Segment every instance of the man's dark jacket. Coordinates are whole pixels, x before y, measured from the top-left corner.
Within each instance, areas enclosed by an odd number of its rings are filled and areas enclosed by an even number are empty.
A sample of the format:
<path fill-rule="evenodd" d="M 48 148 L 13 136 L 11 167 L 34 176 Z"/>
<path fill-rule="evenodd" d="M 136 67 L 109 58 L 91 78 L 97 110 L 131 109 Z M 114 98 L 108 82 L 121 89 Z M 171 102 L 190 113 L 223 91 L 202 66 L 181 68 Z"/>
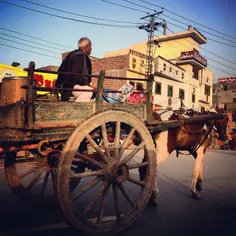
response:
<path fill-rule="evenodd" d="M 66 72 L 69 72 L 82 74 L 86 75 L 87 74 L 92 74 L 92 67 L 91 62 L 88 56 L 85 54 L 79 49 L 74 51 L 69 55 L 68 64 Z M 76 84 L 81 85 L 89 85 L 91 81 L 91 77 L 89 77 L 83 76 L 83 77 L 71 75 L 66 75 L 65 78 L 65 83 L 63 84 L 63 88 L 73 88 Z M 72 93 L 69 91 L 64 91 L 62 95 L 62 100 L 64 101 L 68 101 Z"/>

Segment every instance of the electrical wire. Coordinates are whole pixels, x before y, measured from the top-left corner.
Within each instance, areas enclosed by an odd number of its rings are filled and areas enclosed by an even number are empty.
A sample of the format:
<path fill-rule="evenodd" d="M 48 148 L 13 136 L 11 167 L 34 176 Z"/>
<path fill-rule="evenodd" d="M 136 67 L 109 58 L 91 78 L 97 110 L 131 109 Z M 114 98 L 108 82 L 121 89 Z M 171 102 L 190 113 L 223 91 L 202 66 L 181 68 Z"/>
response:
<path fill-rule="evenodd" d="M 40 55 L 54 58 L 62 60 L 61 59 L 61 58 L 53 56 L 52 56 L 45 54 L 32 51 L 20 48 L 8 45 L 0 43 L 0 45 L 5 46 L 11 48 L 12 48 L 23 51 L 28 52 L 35 54 L 36 54 Z"/>
<path fill-rule="evenodd" d="M 195 28 L 198 30 L 211 35 L 222 39 L 236 44 L 236 42 L 232 40 L 226 38 L 212 33 L 202 29 L 198 28 Z M 155 11 L 157 10 L 154 10 L 145 6 L 138 4 L 128 0 L 122 0 L 124 1 L 137 6 L 150 10 Z M 188 25 L 188 24 L 183 22 L 179 20 L 169 16 L 163 13 L 161 14 L 166 17 L 175 21 L 176 22 L 178 22 L 184 25 Z M 217 41 L 214 39 L 212 39 L 208 37 L 208 39 L 209 39 L 216 42 L 224 44 L 226 43 Z M 235 47 L 236 46 L 226 44 L 227 46 Z M 164 8 L 163 8 L 163 10 L 168 10 Z M 186 29 L 184 28 L 183 28 L 184 30 Z M 162 20 L 164 20 L 163 18 Z"/>
<path fill-rule="evenodd" d="M 27 42 L 39 45 L 45 47 L 49 47 L 48 45 L 43 44 L 36 42 L 34 42 L 30 40 L 23 39 L 19 37 L 10 35 L 9 34 L 1 33 L 1 35 L 7 36 L 12 38 L 21 40 Z M 60 50 L 60 49 L 53 47 L 50 46 L 51 49 L 52 48 L 53 49 Z"/>
<path fill-rule="evenodd" d="M 144 13 L 148 14 L 150 13 L 141 10 L 129 7 L 119 4 L 115 3 L 105 0 L 101 0 L 101 1 L 114 5 L 128 9 L 132 9 L 131 10 Z"/>
<path fill-rule="evenodd" d="M 74 48 L 59 44 L 49 41 L 42 39 L 32 36 L 25 34 L 15 31 L 3 28 L 0 28 L 0 30 L 2 30 L 15 33 L 20 35 L 29 37 L 30 38 L 45 42 L 52 44 L 58 45 L 68 49 L 70 50 L 74 50 Z M 58 48 L 43 44 L 38 43 L 24 39 L 13 36 L 7 34 L 1 33 L 1 34 L 6 36 L 15 38 L 25 41 L 33 43 L 39 45 L 52 48 L 52 49 L 61 50 L 59 51 L 65 50 L 67 49 L 64 49 Z M 102 55 L 104 54 L 100 53 L 92 52 L 92 54 Z"/>
<path fill-rule="evenodd" d="M 236 37 L 234 36 L 229 35 L 221 32 L 205 25 L 195 21 L 183 16 L 176 13 L 167 9 L 167 8 L 162 7 L 155 4 L 153 4 L 144 0 L 138 0 L 149 5 L 151 5 L 162 9 L 163 10 L 167 11 L 168 12 L 184 19 L 188 21 L 190 21 L 194 23 L 202 26 L 206 28 L 216 32 L 220 34 L 231 38 L 236 39 Z"/>
<path fill-rule="evenodd" d="M 122 25 L 110 24 L 100 23 L 87 21 L 75 19 L 73 18 L 62 16 L 45 12 L 30 8 L 20 5 L 5 1 L 5 0 L 0 1 L 3 3 L 4 3 L 20 8 L 28 10 L 39 13 L 46 15 L 55 17 L 67 20 L 69 20 L 77 22 L 89 24 L 103 26 L 111 27 L 124 28 L 137 28 L 134 26 L 128 26 Z"/>
<path fill-rule="evenodd" d="M 231 42 L 235 43 L 236 44 L 236 42 L 231 40 L 229 40 L 225 38 L 211 33 L 201 29 L 197 28 L 194 29 L 198 29 L 196 30 L 201 31 L 208 34 L 212 35 L 225 40 Z M 208 37 L 209 40 L 222 44 L 232 47 L 235 47 L 236 49 L 236 45 L 232 45 L 228 44 L 224 42 L 221 42 L 219 41 Z M 162 15 L 176 22 L 178 22 L 185 25 L 189 25 L 187 24 L 182 22 L 174 18 L 168 16 L 164 14 Z M 168 22 L 171 24 L 177 27 L 181 28 L 185 30 L 185 28 L 180 26 L 173 23 Z"/>
<path fill-rule="evenodd" d="M 16 43 L 22 45 L 29 47 L 31 47 L 32 49 L 32 47 L 33 46 L 22 43 L 12 40 L 1 37 L 0 38 L 0 39 L 10 42 Z M 34 46 L 33 48 L 37 49 L 42 50 L 46 51 L 44 50 L 46 49 L 38 47 Z M 48 50 L 47 51 L 47 52 L 54 53 L 61 55 L 61 53 L 56 52 Z"/>
<path fill-rule="evenodd" d="M 61 47 L 69 49 L 74 49 L 67 46 L 63 45 L 53 42 L 52 42 L 42 39 L 32 36 L 25 34 L 15 31 L 4 28 L 1 28 L 0 26 L 0 30 L 2 30 L 18 34 L 23 36 L 27 36 L 27 37 L 41 41 L 46 42 L 50 44 L 61 46 Z M 55 49 L 62 50 L 61 48 L 53 48 Z M 50 47 L 52 48 L 51 45 Z M 65 50 L 64 48 L 63 50 Z"/>
<path fill-rule="evenodd" d="M 51 7 L 37 3 L 27 0 L 20 0 L 24 2 L 25 2 L 39 6 L 49 9 L 65 13 L 74 15 L 82 17 L 84 17 L 92 19 L 104 21 L 111 22 L 121 23 L 128 24 L 133 24 L 137 25 L 139 23 L 123 21 L 117 20 L 107 19 L 96 17 L 89 16 L 81 14 L 78 14 L 73 12 L 62 10 L 57 8 Z"/>

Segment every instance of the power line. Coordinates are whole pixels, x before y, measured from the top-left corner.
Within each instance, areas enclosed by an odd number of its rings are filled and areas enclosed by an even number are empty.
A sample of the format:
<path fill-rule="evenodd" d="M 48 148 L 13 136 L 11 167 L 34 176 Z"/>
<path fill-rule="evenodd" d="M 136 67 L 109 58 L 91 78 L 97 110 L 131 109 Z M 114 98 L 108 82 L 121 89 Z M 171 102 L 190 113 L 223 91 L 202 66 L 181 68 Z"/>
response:
<path fill-rule="evenodd" d="M 226 38 L 212 33 L 202 29 L 198 28 L 197 30 L 198 30 L 211 35 L 225 40 L 233 43 L 236 43 L 235 41 L 231 40 Z M 154 10 L 145 6 L 138 4 L 128 0 L 122 0 L 124 1 L 137 6 L 150 10 L 155 11 L 157 10 Z M 161 14 L 164 16 L 175 21 L 176 22 L 178 22 L 184 25 L 188 25 L 188 24 L 183 22 L 179 20 L 169 16 L 165 14 Z M 209 39 L 214 41 L 214 39 L 210 39 L 209 37 Z M 227 46 L 231 46 L 233 45 L 229 45 Z M 167 10 L 164 8 L 163 8 L 163 9 Z M 218 42 L 217 40 L 216 42 Z"/>
<path fill-rule="evenodd" d="M 20 35 L 30 37 L 30 38 L 45 42 L 56 45 L 66 48 L 70 49 L 68 48 L 73 49 L 67 46 L 52 42 L 42 39 L 32 36 L 25 34 L 15 31 L 4 28 L 1 28 L 0 26 L 0 30 L 2 30 L 15 33 Z M 63 49 L 55 48 L 54 49 L 62 50 Z M 50 47 L 52 48 L 51 45 Z"/>
<path fill-rule="evenodd" d="M 124 1 L 131 4 L 132 4 L 143 8 L 145 7 L 141 5 L 130 1 L 128 0 L 122 0 Z M 144 8 L 146 9 L 156 12 L 157 11 L 150 8 L 146 7 Z"/>
<path fill-rule="evenodd" d="M 48 45 L 43 44 L 36 42 L 34 42 L 30 40 L 23 39 L 19 37 L 10 35 L 9 34 L 1 33 L 1 35 L 4 35 L 12 38 L 21 40 L 27 42 L 35 44 L 46 47 L 49 47 Z M 51 47 L 50 48 L 58 50 L 62 50 L 54 47 L 49 46 Z"/>
<path fill-rule="evenodd" d="M 111 4 L 121 7 L 128 9 L 134 10 L 135 11 L 144 13 L 148 14 L 150 13 L 141 10 L 129 7 L 119 4 L 115 3 L 105 0 L 101 0 L 101 1 Z"/>
<path fill-rule="evenodd" d="M 223 45 L 229 46 L 235 48 L 236 48 L 236 46 L 234 45 L 229 44 L 213 39 L 208 37 L 207 39 L 208 39 L 217 43 L 219 43 Z M 185 30 L 185 28 L 180 26 L 168 21 L 165 21 L 168 23 L 172 25 Z"/>
<path fill-rule="evenodd" d="M 0 28 L 0 30 L 2 30 L 15 33 L 20 35 L 29 37 L 30 38 L 45 42 L 52 44 L 53 44 L 64 47 L 65 48 L 70 49 L 68 50 L 74 49 L 74 48 L 59 44 L 49 41 L 42 39 L 32 36 L 25 34 L 15 31 L 3 28 Z M 6 36 L 7 36 L 20 39 L 21 40 L 33 43 L 39 45 L 52 48 L 58 50 L 63 51 L 61 50 L 66 50 L 64 49 L 58 48 L 42 44 L 31 41 L 24 39 L 13 36 L 7 34 L 1 33 L 2 34 Z M 100 55 L 104 55 L 101 53 L 91 52 L 94 54 Z"/>
<path fill-rule="evenodd" d="M 236 37 L 226 34 L 214 29 L 200 23 L 190 19 L 178 14 L 163 7 L 159 6 L 155 4 L 153 4 L 144 0 L 138 0 L 140 1 L 147 4 L 158 7 L 158 8 L 162 8 L 161 9 L 171 13 L 186 20 L 190 21 L 194 23 L 202 26 L 206 28 L 216 32 L 223 35 L 231 38 L 236 39 Z"/>
<path fill-rule="evenodd" d="M 32 47 L 33 46 L 22 43 L 12 40 L 1 37 L 0 38 L 0 39 L 10 42 L 16 43 L 22 45 L 29 47 L 31 47 L 32 49 Z M 52 53 L 55 53 L 61 55 L 61 53 L 56 52 L 48 50 L 45 51 Z M 45 50 L 44 48 L 36 47 L 34 46 L 33 48 L 37 49 L 41 50 Z"/>
<path fill-rule="evenodd" d="M 20 0 L 24 2 L 25 2 L 39 6 L 53 10 L 65 13 L 74 15 L 82 17 L 84 17 L 92 19 L 104 21 L 111 22 L 121 23 L 128 24 L 133 24 L 137 25 L 139 23 L 131 22 L 117 20 L 107 19 L 96 17 L 89 16 L 81 14 L 79 14 L 72 12 L 63 10 L 56 8 L 51 7 L 37 3 L 31 1 L 25 0 Z"/>
<path fill-rule="evenodd" d="M 209 32 L 199 28 L 196 30 L 198 30 L 203 32 L 214 36 L 225 40 L 231 42 L 235 43 L 236 45 L 236 42 L 225 38 L 215 34 Z M 176 22 L 178 22 L 184 25 L 188 25 L 188 24 L 178 20 L 169 16 L 165 14 L 162 15 Z M 223 42 L 218 41 L 214 39 L 208 37 L 208 39 L 219 43 L 224 44 L 228 46 L 235 47 L 234 45 L 230 45 Z M 174 26 L 176 26 L 180 28 L 186 29 L 177 25 Z"/>
<path fill-rule="evenodd" d="M 45 12 L 30 8 L 20 5 L 19 5 L 5 1 L 5 0 L 0 1 L 3 3 L 4 3 L 14 6 L 24 9 L 30 10 L 31 11 L 55 17 L 67 20 L 69 20 L 77 22 L 89 24 L 103 26 L 111 27 L 126 28 L 136 28 L 133 26 L 127 26 L 121 25 L 109 24 L 93 22 L 81 20 L 76 19 L 62 16 L 57 15 Z"/>
<path fill-rule="evenodd" d="M 62 58 L 52 56 L 45 54 L 32 51 L 20 48 L 8 45 L 0 43 L 0 45 L 5 46 L 11 48 L 12 48 L 23 51 L 30 52 L 31 53 L 40 55 L 54 58 L 62 60 L 60 59 Z"/>

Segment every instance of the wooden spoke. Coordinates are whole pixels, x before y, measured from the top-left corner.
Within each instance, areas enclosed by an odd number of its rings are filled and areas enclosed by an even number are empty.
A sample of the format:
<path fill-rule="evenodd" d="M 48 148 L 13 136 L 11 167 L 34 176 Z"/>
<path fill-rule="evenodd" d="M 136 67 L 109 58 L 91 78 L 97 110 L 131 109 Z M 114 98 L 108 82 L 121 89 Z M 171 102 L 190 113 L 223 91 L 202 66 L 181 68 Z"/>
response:
<path fill-rule="evenodd" d="M 119 151 L 120 137 L 120 126 L 121 122 L 119 121 L 117 121 L 116 124 L 115 140 L 115 158 L 118 159 L 119 157 Z"/>
<path fill-rule="evenodd" d="M 33 178 L 27 188 L 29 191 L 31 189 L 40 177 L 42 174 L 47 168 L 46 166 L 43 166 L 37 173 Z"/>
<path fill-rule="evenodd" d="M 132 207 L 135 207 L 136 205 L 134 201 L 133 201 L 131 197 L 130 198 L 128 194 L 121 183 L 118 183 L 118 187 L 128 202 Z"/>
<path fill-rule="evenodd" d="M 142 187 L 145 187 L 146 184 L 143 182 L 135 179 L 129 176 L 128 179 L 128 181 L 133 183 Z"/>
<path fill-rule="evenodd" d="M 50 173 L 50 170 L 48 170 L 45 175 L 44 180 L 43 182 L 41 191 L 41 195 L 44 195 L 45 190 L 47 185 Z"/>
<path fill-rule="evenodd" d="M 134 169 L 142 167 L 149 166 L 149 162 L 141 162 L 143 163 L 139 163 L 133 164 L 128 166 L 129 169 Z"/>
<path fill-rule="evenodd" d="M 97 223 L 101 224 L 104 216 L 105 206 L 107 199 L 109 191 L 110 186 L 109 184 L 105 190 L 104 190 L 101 203 L 99 212 L 99 216 L 97 222 Z"/>
<path fill-rule="evenodd" d="M 104 168 L 104 164 L 92 159 L 84 154 L 85 155 L 80 154 L 82 153 L 76 152 L 75 157 L 78 158 L 76 157 L 83 159 L 85 161 L 89 162 L 91 164 L 101 168 Z"/>
<path fill-rule="evenodd" d="M 127 137 L 122 145 L 120 149 L 120 156 L 122 156 L 125 150 L 128 146 L 133 135 L 136 130 L 135 128 L 132 128 L 129 133 Z"/>
<path fill-rule="evenodd" d="M 112 185 L 114 198 L 115 210 L 117 220 L 120 220 L 121 218 L 121 216 L 119 206 L 119 201 L 118 188 L 117 184 L 114 184 Z"/>
<path fill-rule="evenodd" d="M 86 208 L 83 213 L 83 217 L 84 215 L 85 217 L 92 208 L 97 201 L 101 195 L 106 189 L 109 185 L 109 182 L 108 181 L 104 181 L 104 182 L 96 194 Z"/>
<path fill-rule="evenodd" d="M 90 143 L 93 148 L 97 151 L 99 155 L 103 160 L 105 163 L 108 163 L 109 161 L 108 157 L 106 156 L 100 148 L 89 134 L 87 134 L 86 137 L 87 139 Z"/>
<path fill-rule="evenodd" d="M 44 166 L 35 166 L 31 168 L 26 171 L 20 175 L 19 174 L 19 179 L 21 179 L 32 173 L 36 170 L 41 168 L 42 167 Z"/>
<path fill-rule="evenodd" d="M 52 179 L 54 194 L 56 191 L 55 187 L 56 185 L 56 178 L 55 173 L 53 168 L 50 172 L 51 176 L 51 181 Z"/>
<path fill-rule="evenodd" d="M 130 161 L 134 156 L 135 155 L 146 145 L 145 142 L 142 142 L 138 147 L 134 148 L 132 152 L 126 157 L 122 160 L 122 163 L 126 163 Z"/>
<path fill-rule="evenodd" d="M 101 176 L 105 175 L 106 171 L 105 169 L 101 169 L 103 170 L 92 171 L 88 172 L 88 171 L 86 172 L 73 174 L 70 178 L 73 179 L 80 178 L 84 178 L 92 176 Z"/>
<path fill-rule="evenodd" d="M 101 181 L 103 180 L 103 177 L 97 177 L 95 178 L 88 184 L 81 188 L 81 190 L 74 195 L 72 199 L 74 201 L 79 197 L 85 193 Z"/>
<path fill-rule="evenodd" d="M 103 122 L 102 127 L 102 131 L 103 143 L 105 150 L 106 156 L 110 159 L 111 159 L 109 149 L 108 141 L 107 132 L 106 126 Z"/>

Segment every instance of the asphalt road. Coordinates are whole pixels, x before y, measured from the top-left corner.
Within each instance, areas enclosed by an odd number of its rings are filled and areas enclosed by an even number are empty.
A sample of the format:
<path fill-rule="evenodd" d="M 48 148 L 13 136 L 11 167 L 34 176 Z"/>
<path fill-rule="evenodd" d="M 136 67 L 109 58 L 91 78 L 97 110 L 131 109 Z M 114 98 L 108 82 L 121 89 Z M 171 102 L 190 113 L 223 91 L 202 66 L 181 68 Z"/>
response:
<path fill-rule="evenodd" d="M 158 193 L 157 208 L 147 207 L 141 217 L 130 227 L 119 235 L 124 236 L 137 236 L 141 235 L 154 236 L 166 236 L 179 235 L 184 236 L 219 235 L 235 235 L 236 225 L 236 152 L 230 151 L 209 151 L 205 157 L 203 190 L 201 194 L 203 198 L 199 200 L 192 199 L 189 191 L 194 163 L 193 157 L 180 155 L 177 159 L 174 152 L 168 160 L 161 165 L 158 170 L 158 180 L 160 192 Z M 65 223 L 59 209 L 55 208 L 41 208 L 27 205 L 16 198 L 10 191 L 5 180 L 3 167 L 0 164 L 0 234 L 5 236 L 28 235 L 32 236 L 63 235 L 73 236 L 77 235 L 84 236 L 80 233 L 76 232 Z"/>

